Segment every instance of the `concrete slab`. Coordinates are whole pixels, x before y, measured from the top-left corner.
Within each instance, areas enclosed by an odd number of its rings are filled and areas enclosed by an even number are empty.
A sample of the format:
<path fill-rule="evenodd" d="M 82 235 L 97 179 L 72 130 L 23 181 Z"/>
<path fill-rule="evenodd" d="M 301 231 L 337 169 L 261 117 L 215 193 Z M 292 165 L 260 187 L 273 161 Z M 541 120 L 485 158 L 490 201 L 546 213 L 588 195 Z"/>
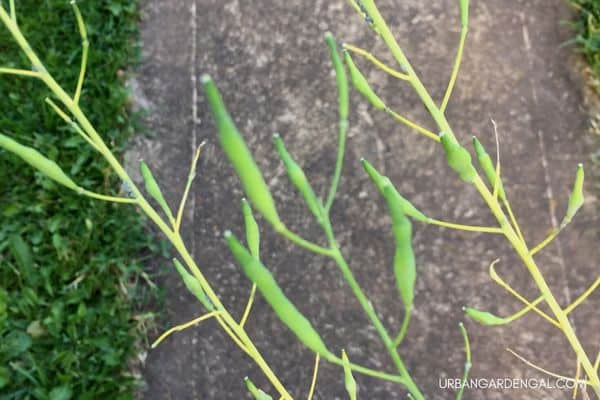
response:
<path fill-rule="evenodd" d="M 230 257 L 221 235 L 226 228 L 242 234 L 240 209 L 241 188 L 218 146 L 213 123 L 194 79 L 204 72 L 212 74 L 264 172 L 287 223 L 305 237 L 322 242 L 322 236 L 290 185 L 271 145 L 271 133 L 279 131 L 320 194 L 325 193 L 334 164 L 336 144 L 336 92 L 322 33 L 330 29 L 341 40 L 368 48 L 383 59 L 391 61 L 383 46 L 343 1 L 316 1 L 146 0 L 143 12 L 144 61 L 139 74 L 138 91 L 152 112 L 148 123 L 158 136 L 137 146 L 130 158 L 145 158 L 155 167 L 173 205 L 178 201 L 193 148 L 200 140 L 207 140 L 185 233 L 196 259 L 226 304 L 241 315 L 250 286 Z M 449 118 L 460 139 L 467 142 L 474 133 L 491 149 L 494 143 L 490 117 L 498 121 L 505 183 L 530 244 L 541 240 L 563 213 L 577 162 L 588 160 L 594 148 L 585 131 L 586 118 L 581 109 L 580 83 L 569 70 L 571 49 L 559 47 L 571 35 L 561 23 L 570 15 L 560 0 L 493 0 L 473 3 L 471 27 L 460 77 L 448 110 Z M 427 213 L 440 218 L 476 224 L 493 222 L 478 195 L 455 178 L 436 146 L 368 106 L 352 92 L 351 129 L 340 195 L 333 210 L 335 229 L 352 268 L 386 325 L 394 332 L 403 316 L 391 272 L 392 240 L 384 206 L 357 162 L 364 156 L 388 174 L 406 196 Z M 461 376 L 463 363 L 462 339 L 456 325 L 462 318 L 461 305 L 468 305 L 507 315 L 520 307 L 487 277 L 488 263 L 501 256 L 498 270 L 510 283 L 533 299 L 537 295 L 524 269 L 501 238 L 415 225 L 415 243 L 419 272 L 414 317 L 402 353 L 414 377 L 430 399 L 454 399 L 454 393 L 438 388 L 440 378 Z M 286 292 L 319 330 L 331 349 L 346 348 L 353 361 L 391 371 L 391 362 L 333 263 L 298 249 L 278 237 L 263 223 L 263 257 Z M 248 399 L 241 379 L 246 375 L 265 388 L 261 373 L 231 344 L 216 324 L 209 322 L 171 337 L 147 357 L 145 399 Z M 532 314 L 508 327 L 489 329 L 468 322 L 474 353 L 474 378 L 538 378 L 543 377 L 504 351 L 508 346 L 550 370 L 574 375 L 575 359 L 558 331 Z M 377 2 L 424 81 L 437 99 L 441 98 L 451 69 L 459 30 L 456 0 Z M 539 258 L 543 271 L 564 305 L 574 299 L 598 274 L 598 227 L 595 201 L 588 201 L 576 222 Z M 280 323 L 262 299 L 257 300 L 247 330 L 279 376 L 297 398 L 306 397 L 314 359 Z M 373 85 L 394 109 L 426 124 L 430 119 L 408 86 L 360 63 Z M 169 325 L 187 321 L 202 312 L 173 273 L 161 282 L 167 292 L 167 318 Z M 572 318 L 590 355 L 598 351 L 600 321 L 590 317 L 600 298 L 597 293 Z M 465 399 L 563 399 L 571 394 L 558 390 L 469 390 Z M 323 364 L 315 399 L 345 399 L 341 369 Z M 407 397 L 401 387 L 357 376 L 362 399 L 398 399 Z"/>

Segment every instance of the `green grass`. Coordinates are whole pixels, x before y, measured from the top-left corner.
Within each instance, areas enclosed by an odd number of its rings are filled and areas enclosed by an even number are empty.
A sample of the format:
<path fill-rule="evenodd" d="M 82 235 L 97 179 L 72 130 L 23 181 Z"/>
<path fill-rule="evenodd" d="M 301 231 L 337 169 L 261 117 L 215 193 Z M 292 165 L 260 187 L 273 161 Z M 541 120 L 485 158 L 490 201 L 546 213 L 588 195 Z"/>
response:
<path fill-rule="evenodd" d="M 578 11 L 578 17 L 574 23 L 574 27 L 576 34 L 574 41 L 579 47 L 581 51 L 587 59 L 596 76 L 600 78 L 600 0 L 570 0 L 570 2 Z"/>
<path fill-rule="evenodd" d="M 140 320 L 135 317 L 151 292 L 142 281 L 142 257 L 160 251 L 154 239 L 146 231 L 144 219 L 131 207 L 91 200 L 58 186 L 9 154 L 0 155 L 0 394 L 0 400 L 17 399 L 130 399 L 137 381 L 126 372 L 140 334 Z M 139 49 L 137 43 L 138 10 L 136 1 L 111 0 L 102 2 L 82 1 L 80 6 L 87 24 L 91 44 L 88 71 L 81 102 L 92 122 L 119 155 L 136 128 L 136 118 L 128 112 L 128 94 L 124 87 L 124 71 L 139 59 Z M 0 75 L 0 131 L 36 148 L 56 161 L 83 187 L 107 194 L 120 185 L 104 162 L 44 104 L 48 90 L 36 80 Z M 16 0 L 18 22 L 32 44 L 59 82 L 74 89 L 78 74 L 81 52 L 77 26 L 68 0 Z M 28 68 L 24 56 L 17 51 L 5 28 L 0 30 L 0 66 Z"/>

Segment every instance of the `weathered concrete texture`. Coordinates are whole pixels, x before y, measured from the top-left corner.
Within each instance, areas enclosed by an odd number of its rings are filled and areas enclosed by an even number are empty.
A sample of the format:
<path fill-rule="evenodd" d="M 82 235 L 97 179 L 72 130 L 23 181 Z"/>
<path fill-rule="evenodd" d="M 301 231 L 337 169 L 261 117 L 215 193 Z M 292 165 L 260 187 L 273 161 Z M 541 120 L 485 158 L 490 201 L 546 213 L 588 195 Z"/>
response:
<path fill-rule="evenodd" d="M 147 0 L 143 15 L 144 62 L 139 76 L 139 94 L 151 107 L 150 125 L 158 136 L 140 147 L 132 158 L 145 157 L 157 170 L 174 205 L 179 196 L 194 142 L 207 141 L 194 191 L 193 212 L 186 221 L 189 242 L 197 260 L 227 306 L 238 316 L 243 309 L 250 287 L 221 240 L 225 228 L 243 234 L 239 208 L 242 189 L 217 144 L 214 126 L 201 95 L 194 105 L 195 76 L 206 71 L 213 76 L 265 174 L 286 222 L 296 231 L 317 242 L 324 239 L 289 183 L 271 145 L 271 132 L 279 131 L 320 194 L 326 192 L 334 162 L 336 145 L 336 89 L 322 35 L 328 29 L 343 41 L 363 46 L 391 63 L 384 46 L 344 1 L 299 1 Z M 530 244 L 543 239 L 553 219 L 561 219 L 577 162 L 586 160 L 592 150 L 585 136 L 585 117 L 580 109 L 579 83 L 567 69 L 571 49 L 558 47 L 570 36 L 559 24 L 570 17 L 561 0 L 492 0 L 472 3 L 471 27 L 460 77 L 447 113 L 456 133 L 466 143 L 474 133 L 492 150 L 494 141 L 490 117 L 498 122 L 505 183 Z M 494 223 L 477 192 L 461 183 L 447 167 L 438 146 L 368 106 L 353 92 L 351 126 L 341 191 L 333 211 L 334 227 L 352 268 L 385 324 L 395 332 L 403 316 L 390 266 L 393 250 L 388 218 L 384 206 L 357 162 L 363 156 L 387 173 L 405 195 L 430 216 L 473 224 Z M 415 245 L 419 272 L 414 317 L 401 353 L 414 377 L 430 399 L 455 398 L 452 392 L 438 389 L 438 379 L 461 376 L 464 359 L 458 322 L 462 320 L 461 305 L 468 305 L 508 316 L 520 306 L 487 276 L 488 263 L 499 257 L 498 272 L 513 286 L 534 299 L 538 295 L 523 267 L 500 237 L 452 231 L 415 223 Z M 346 348 L 353 361 L 392 372 L 391 362 L 334 264 L 288 244 L 263 224 L 262 255 L 287 294 L 316 326 L 332 350 Z M 241 379 L 247 374 L 260 386 L 268 388 L 259 371 L 228 339 L 214 322 L 207 323 L 173 336 L 148 355 L 145 399 L 248 399 Z M 559 331 L 532 314 L 509 326 L 490 330 L 468 322 L 474 356 L 474 378 L 533 378 L 542 376 L 504 351 L 508 347 L 550 370 L 573 375 L 576 361 Z M 437 100 L 443 95 L 458 41 L 458 13 L 456 0 L 377 2 L 412 61 Z M 588 201 L 576 223 L 538 257 L 546 278 L 564 305 L 571 301 L 598 275 L 595 262 L 599 257 L 595 201 Z M 288 389 L 299 398 L 306 396 L 314 359 L 282 325 L 259 296 L 247 330 Z M 359 65 L 390 106 L 418 121 L 431 120 L 410 88 L 358 60 Z M 170 325 L 187 321 L 202 312 L 173 273 L 160 282 L 167 290 L 167 321 Z M 572 318 L 590 355 L 598 351 L 600 320 L 591 317 L 600 297 L 597 293 Z M 563 399 L 570 394 L 557 390 L 468 390 L 465 399 Z M 315 399 L 345 399 L 340 368 L 322 365 Z M 405 399 L 402 387 L 358 376 L 362 399 Z M 192 120 L 196 105 L 200 122 Z"/>

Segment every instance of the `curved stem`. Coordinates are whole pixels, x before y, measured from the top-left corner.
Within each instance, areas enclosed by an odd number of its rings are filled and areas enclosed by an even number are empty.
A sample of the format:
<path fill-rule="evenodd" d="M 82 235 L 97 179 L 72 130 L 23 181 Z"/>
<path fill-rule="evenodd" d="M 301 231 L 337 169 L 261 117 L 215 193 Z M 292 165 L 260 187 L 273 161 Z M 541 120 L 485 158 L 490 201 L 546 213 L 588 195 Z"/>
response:
<path fill-rule="evenodd" d="M 319 367 L 320 357 L 321 356 L 317 353 L 315 358 L 315 362 L 313 374 L 307 400 L 312 400 L 316 385 Z"/>
<path fill-rule="evenodd" d="M 406 334 L 408 328 L 412 313 L 412 306 L 406 310 L 405 311 L 402 324 L 398 334 L 395 339 L 394 342 L 394 346 L 397 347 L 400 345 L 404 338 Z"/>
<path fill-rule="evenodd" d="M 464 47 L 465 42 L 468 31 L 468 26 L 462 26 L 461 31 L 459 44 L 455 60 L 451 75 L 445 94 L 440 107 L 441 113 L 445 112 L 448 103 L 457 78 L 462 58 Z"/>

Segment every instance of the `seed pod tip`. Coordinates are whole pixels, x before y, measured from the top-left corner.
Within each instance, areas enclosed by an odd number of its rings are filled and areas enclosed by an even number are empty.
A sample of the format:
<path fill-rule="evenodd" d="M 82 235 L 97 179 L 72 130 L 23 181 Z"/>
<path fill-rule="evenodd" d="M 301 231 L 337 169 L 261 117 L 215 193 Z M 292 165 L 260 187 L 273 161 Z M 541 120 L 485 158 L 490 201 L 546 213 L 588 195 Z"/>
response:
<path fill-rule="evenodd" d="M 202 84 L 205 85 L 212 82 L 212 79 L 210 75 L 205 73 L 206 74 L 202 74 L 200 79 Z"/>

